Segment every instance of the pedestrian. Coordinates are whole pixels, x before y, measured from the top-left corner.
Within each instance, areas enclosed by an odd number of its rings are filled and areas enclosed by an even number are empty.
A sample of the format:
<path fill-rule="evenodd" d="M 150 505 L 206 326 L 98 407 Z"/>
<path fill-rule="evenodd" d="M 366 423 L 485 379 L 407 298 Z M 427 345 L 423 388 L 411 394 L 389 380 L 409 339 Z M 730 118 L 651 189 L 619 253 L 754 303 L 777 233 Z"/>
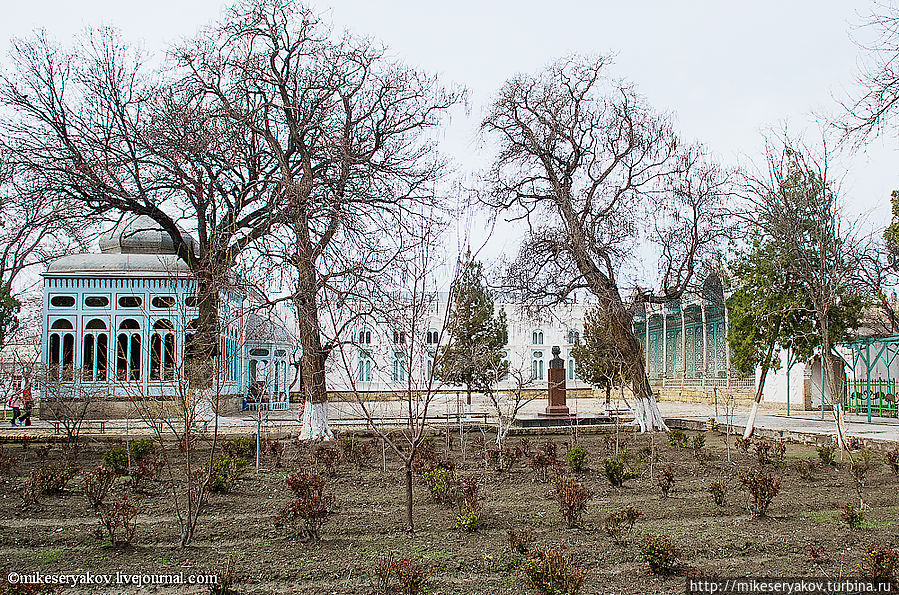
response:
<path fill-rule="evenodd" d="M 31 426 L 31 416 L 34 405 L 34 401 L 32 395 L 32 391 L 30 383 L 26 383 L 22 393 L 23 412 L 20 418 L 24 426 Z"/>
<path fill-rule="evenodd" d="M 13 392 L 7 400 L 6 405 L 13 410 L 13 415 L 10 421 L 11 426 L 16 426 L 16 421 L 20 415 L 20 410 L 23 405 L 22 396 L 17 392 Z"/>

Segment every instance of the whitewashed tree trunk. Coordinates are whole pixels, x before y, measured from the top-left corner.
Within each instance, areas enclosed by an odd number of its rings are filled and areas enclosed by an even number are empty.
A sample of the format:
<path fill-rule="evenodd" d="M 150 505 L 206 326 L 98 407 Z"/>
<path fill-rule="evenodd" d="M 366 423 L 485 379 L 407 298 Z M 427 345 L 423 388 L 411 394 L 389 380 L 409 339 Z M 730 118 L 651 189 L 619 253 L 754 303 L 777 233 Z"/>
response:
<path fill-rule="evenodd" d="M 754 430 L 754 423 L 756 418 L 759 405 L 758 401 L 753 401 L 752 407 L 742 436 L 744 440 L 749 438 L 752 434 Z"/>
<path fill-rule="evenodd" d="M 634 424 L 639 426 L 641 433 L 658 430 L 667 431 L 669 430 L 663 419 L 657 402 L 654 397 L 634 397 Z"/>
<path fill-rule="evenodd" d="M 300 436 L 300 440 L 329 440 L 333 439 L 333 434 L 330 429 L 328 423 L 328 401 L 313 403 L 307 398 L 304 407 L 303 415 L 301 421 L 302 426 Z"/>

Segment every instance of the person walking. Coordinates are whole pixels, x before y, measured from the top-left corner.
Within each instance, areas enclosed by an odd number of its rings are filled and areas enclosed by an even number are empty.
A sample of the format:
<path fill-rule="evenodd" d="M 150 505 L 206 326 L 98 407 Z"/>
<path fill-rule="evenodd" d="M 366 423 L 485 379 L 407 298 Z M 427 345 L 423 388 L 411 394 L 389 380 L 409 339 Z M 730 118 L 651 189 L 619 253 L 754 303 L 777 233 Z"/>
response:
<path fill-rule="evenodd" d="M 32 396 L 32 391 L 30 383 L 26 383 L 22 395 L 23 412 L 20 418 L 23 426 L 31 426 L 31 417 L 34 404 L 34 400 Z"/>
<path fill-rule="evenodd" d="M 23 405 L 23 401 L 21 395 L 17 392 L 13 392 L 7 400 L 6 405 L 13 410 L 13 416 L 9 423 L 13 426 L 16 426 L 16 421 L 20 415 L 20 410 Z"/>

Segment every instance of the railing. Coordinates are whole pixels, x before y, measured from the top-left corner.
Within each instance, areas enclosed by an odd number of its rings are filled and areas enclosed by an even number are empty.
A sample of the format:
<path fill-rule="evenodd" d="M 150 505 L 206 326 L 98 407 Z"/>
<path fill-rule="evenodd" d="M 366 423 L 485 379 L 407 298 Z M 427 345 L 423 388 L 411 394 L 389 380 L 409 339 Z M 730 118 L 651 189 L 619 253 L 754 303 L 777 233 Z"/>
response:
<path fill-rule="evenodd" d="M 897 403 L 897 380 L 893 379 L 889 380 L 879 378 L 870 380 L 870 388 L 867 380 L 847 380 L 844 385 L 844 408 L 847 413 L 866 415 L 868 410 L 869 397 L 870 401 L 871 414 L 882 417 L 899 417 L 899 403 Z"/>
<path fill-rule="evenodd" d="M 697 388 L 706 387 L 710 388 L 712 387 L 742 389 L 756 389 L 756 384 L 754 379 L 745 379 L 709 377 L 705 378 L 650 378 L 650 385 L 657 387 L 668 387 L 673 388 L 684 387 Z"/>
<path fill-rule="evenodd" d="M 272 411 L 285 411 L 289 410 L 289 402 L 285 401 L 281 402 L 268 402 L 264 401 L 262 402 L 245 402 L 243 410 L 246 411 L 256 411 L 260 409 Z"/>

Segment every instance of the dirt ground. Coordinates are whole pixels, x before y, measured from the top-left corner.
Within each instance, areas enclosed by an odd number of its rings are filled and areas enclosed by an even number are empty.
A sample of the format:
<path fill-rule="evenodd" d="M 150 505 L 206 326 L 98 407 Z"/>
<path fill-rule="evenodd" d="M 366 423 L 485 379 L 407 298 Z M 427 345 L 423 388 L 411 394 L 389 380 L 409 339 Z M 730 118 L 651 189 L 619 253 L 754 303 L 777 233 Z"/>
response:
<path fill-rule="evenodd" d="M 738 469 L 756 466 L 756 454 L 739 452 L 732 444 L 729 464 L 722 433 L 705 432 L 706 443 L 698 459 L 692 448 L 672 448 L 664 434 L 649 436 L 622 433 L 621 442 L 641 476 L 613 489 L 602 473 L 602 460 L 615 451 L 614 435 L 581 433 L 576 443 L 588 451 L 587 470 L 574 476 L 594 494 L 579 529 L 566 529 L 551 484 L 537 482 L 524 457 L 507 472 L 487 469 L 478 431 L 467 435 L 464 459 L 456 435 L 451 453 L 460 475 L 478 475 L 483 512 L 479 529 L 469 534 L 456 529 L 454 509 L 434 502 L 420 476 L 415 479 L 414 502 L 415 534 L 405 533 L 404 486 L 399 460 L 387 453 L 387 469 L 384 473 L 378 444 L 362 469 L 343 461 L 328 482 L 337 502 L 337 513 L 323 526 L 321 543 L 302 543 L 274 523 L 279 511 L 293 498 L 283 478 L 300 464 L 308 464 L 308 452 L 289 439 L 280 467 L 267 460 L 257 476 L 251 465 L 229 494 L 211 494 L 192 545 L 178 548 L 178 527 L 173 518 L 166 480 L 151 481 L 140 500 L 137 532 L 132 546 L 113 546 L 93 535 L 99 521 L 79 489 L 83 478 L 77 476 L 62 495 L 43 497 L 38 504 L 23 506 L 20 489 L 31 470 L 63 460 L 63 449 L 55 444 L 47 454 L 36 444 L 6 443 L 3 452 L 19 461 L 0 481 L 0 557 L 4 578 L 9 573 L 223 573 L 229 557 L 234 560 L 235 588 L 241 594 L 290 593 L 374 593 L 374 564 L 386 553 L 418 559 L 428 568 L 430 593 L 486 594 L 535 592 L 524 582 L 507 542 L 508 528 L 533 530 L 536 545 L 565 545 L 568 552 L 590 567 L 581 594 L 683 592 L 686 573 L 731 577 L 756 576 L 852 576 L 871 542 L 899 547 L 899 480 L 876 452 L 877 465 L 868 473 L 862 493 L 868 508 L 864 527 L 851 530 L 839 516 L 843 503 L 858 503 L 855 481 L 845 465 L 816 467 L 810 480 L 801 478 L 793 465 L 795 459 L 818 458 L 814 446 L 787 444 L 781 488 L 765 518 L 751 519 L 737 477 Z M 667 535 L 680 550 L 681 569 L 672 576 L 656 576 L 641 559 L 639 544 L 644 533 Z M 606 516 L 629 504 L 643 512 L 632 531 L 622 539 L 607 537 L 604 527 Z M 653 444 L 659 456 L 652 475 L 670 464 L 675 476 L 674 489 L 666 499 L 650 476 L 647 462 Z M 179 586 L 134 588 L 121 585 L 96 589 L 105 592 L 207 593 L 208 588 Z M 94 470 L 111 444 L 94 442 L 82 449 L 77 465 Z M 557 443 L 561 460 L 575 436 L 564 433 L 529 437 L 531 451 L 550 438 Z M 708 491 L 709 482 L 730 477 L 727 505 L 716 507 Z M 434 439 L 438 453 L 444 454 L 445 439 Z M 127 489 L 123 477 L 113 487 L 113 492 Z M 90 592 L 89 587 L 64 592 Z"/>

